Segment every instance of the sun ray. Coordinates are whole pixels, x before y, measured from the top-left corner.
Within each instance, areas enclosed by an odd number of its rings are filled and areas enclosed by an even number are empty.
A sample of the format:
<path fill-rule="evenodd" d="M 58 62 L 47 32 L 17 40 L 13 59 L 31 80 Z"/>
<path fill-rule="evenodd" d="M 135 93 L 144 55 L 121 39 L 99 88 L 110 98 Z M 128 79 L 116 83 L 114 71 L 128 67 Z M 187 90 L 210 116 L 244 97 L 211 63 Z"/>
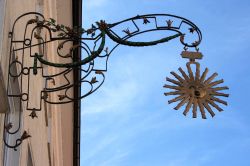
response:
<path fill-rule="evenodd" d="M 184 95 L 181 95 L 177 97 L 175 97 L 175 98 L 168 101 L 168 104 L 170 104 L 174 102 L 176 102 L 186 97 L 186 95 L 182 94 Z"/>
<path fill-rule="evenodd" d="M 184 72 L 182 68 L 177 69 L 180 71 L 182 75 L 185 79 L 187 82 L 189 79 L 189 78 L 185 72 Z"/>
<path fill-rule="evenodd" d="M 188 101 L 189 97 L 186 97 L 183 99 L 182 100 L 174 109 L 177 110 L 181 107 Z"/>
<path fill-rule="evenodd" d="M 194 79 L 194 77 L 190 64 L 187 64 L 187 67 L 190 79 L 191 80 L 193 81 Z"/>
<path fill-rule="evenodd" d="M 167 77 L 166 76 L 166 81 L 167 81 L 180 86 L 182 85 L 182 83 L 173 79 L 171 79 Z"/>
<path fill-rule="evenodd" d="M 186 116 L 190 109 L 192 105 L 193 101 L 194 98 L 192 96 L 189 100 L 188 104 L 187 104 L 185 109 L 183 113 L 185 116 Z"/>
<path fill-rule="evenodd" d="M 196 81 L 198 81 L 200 77 L 200 65 L 197 63 L 196 67 L 195 80 Z"/>
<path fill-rule="evenodd" d="M 200 100 L 198 100 L 198 104 L 201 114 L 202 118 L 205 119 L 206 119 L 206 114 L 204 110 L 204 107 Z"/>
<path fill-rule="evenodd" d="M 227 105 L 227 102 L 213 96 L 211 96 L 211 100 L 218 102 L 222 104 Z"/>
<path fill-rule="evenodd" d="M 214 96 L 220 96 L 225 97 L 229 97 L 229 94 L 221 93 L 213 91 L 211 91 L 211 95 Z"/>
<path fill-rule="evenodd" d="M 220 112 L 225 111 L 221 108 L 216 104 L 215 103 L 215 102 L 211 100 L 207 100 L 207 102 L 215 108 Z"/>
<path fill-rule="evenodd" d="M 204 106 L 213 118 L 215 116 L 215 114 L 212 110 L 210 106 L 209 106 L 207 102 L 203 102 L 203 103 Z"/>
<path fill-rule="evenodd" d="M 192 112 L 193 114 L 193 118 L 197 118 L 197 108 L 198 102 L 197 104 L 197 99 L 195 98 L 193 102 L 193 108 Z"/>
<path fill-rule="evenodd" d="M 204 84 L 208 84 L 217 76 L 219 75 L 217 73 L 213 73 L 204 83 Z"/>
<path fill-rule="evenodd" d="M 207 85 L 210 87 L 212 87 L 225 82 L 224 81 L 223 79 L 213 82 L 211 82 L 211 83 Z"/>
<path fill-rule="evenodd" d="M 222 86 L 224 87 L 216 87 L 210 88 L 210 90 L 217 91 L 226 90 L 230 89 L 226 86 Z"/>
<path fill-rule="evenodd" d="M 179 90 L 183 89 L 179 86 L 174 86 L 165 84 L 163 87 L 166 88 L 178 90 Z"/>
<path fill-rule="evenodd" d="M 165 96 L 172 95 L 178 95 L 185 94 L 181 91 L 171 91 L 173 92 L 168 92 L 164 93 Z"/>
<path fill-rule="evenodd" d="M 204 82 L 204 81 L 209 70 L 207 69 L 209 68 L 206 68 L 202 75 L 200 79 L 200 82 Z"/>
<path fill-rule="evenodd" d="M 170 72 L 173 76 L 181 82 L 183 83 L 184 81 L 184 79 L 179 76 L 179 75 L 172 71 L 173 72 Z"/>

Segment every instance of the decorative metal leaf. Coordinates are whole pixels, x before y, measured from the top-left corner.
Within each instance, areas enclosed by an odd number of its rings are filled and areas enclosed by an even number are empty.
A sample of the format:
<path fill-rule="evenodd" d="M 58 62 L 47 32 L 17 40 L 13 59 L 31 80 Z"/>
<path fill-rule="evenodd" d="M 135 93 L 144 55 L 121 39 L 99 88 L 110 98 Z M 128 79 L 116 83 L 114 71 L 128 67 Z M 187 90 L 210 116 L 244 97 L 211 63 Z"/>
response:
<path fill-rule="evenodd" d="M 61 29 L 64 29 L 66 27 L 62 24 L 60 25 Z"/>
<path fill-rule="evenodd" d="M 173 27 L 172 26 L 173 21 L 171 20 L 166 21 L 167 23 L 167 27 L 169 28 Z"/>
<path fill-rule="evenodd" d="M 193 32 L 197 30 L 196 29 L 192 27 L 193 28 L 189 28 L 189 32 L 191 33 L 195 33 Z"/>
<path fill-rule="evenodd" d="M 109 48 L 107 46 L 104 51 L 105 51 L 106 54 L 109 54 Z"/>
<path fill-rule="evenodd" d="M 30 137 L 32 137 L 26 132 L 28 131 L 24 131 L 21 137 L 21 140 L 24 140 Z"/>
<path fill-rule="evenodd" d="M 13 127 L 13 123 L 7 123 L 9 124 L 5 125 L 5 129 L 8 131 Z"/>
<path fill-rule="evenodd" d="M 61 37 L 65 35 L 65 34 L 61 32 L 61 33 L 58 34 L 59 37 Z"/>
<path fill-rule="evenodd" d="M 38 39 L 42 39 L 42 37 L 35 32 L 34 35 L 35 38 Z"/>
<path fill-rule="evenodd" d="M 60 42 L 62 43 L 59 43 L 58 48 L 60 50 L 63 48 L 64 42 Z"/>
<path fill-rule="evenodd" d="M 56 25 L 55 27 L 57 30 L 58 32 L 61 28 L 61 26 L 60 25 Z"/>
<path fill-rule="evenodd" d="M 55 24 L 56 22 L 56 20 L 52 18 L 49 18 L 51 22 L 51 23 Z"/>
<path fill-rule="evenodd" d="M 87 35 L 91 34 L 95 31 L 92 29 L 88 29 L 87 31 Z"/>
<path fill-rule="evenodd" d="M 99 70 L 94 72 L 97 74 L 102 74 L 103 76 L 103 72 Z"/>
<path fill-rule="evenodd" d="M 72 32 L 72 29 L 69 27 L 65 26 L 65 28 L 68 32 Z"/>
<path fill-rule="evenodd" d="M 60 101 L 65 99 L 67 97 L 64 95 L 58 95 Z"/>
<path fill-rule="evenodd" d="M 142 17 L 143 21 L 143 24 L 147 24 L 151 22 L 145 17 Z"/>
<path fill-rule="evenodd" d="M 184 43 L 185 35 L 181 35 L 180 37 L 180 41 L 183 43 Z"/>
<path fill-rule="evenodd" d="M 49 80 L 50 80 L 53 85 L 56 85 L 55 80 L 54 78 L 50 77 L 46 79 Z"/>
<path fill-rule="evenodd" d="M 37 119 L 38 117 L 35 110 L 33 110 L 30 114 L 29 116 L 33 119 L 36 117 Z"/>
<path fill-rule="evenodd" d="M 47 92 L 46 91 L 44 92 L 43 93 L 42 99 L 46 100 L 47 98 L 48 100 L 48 96 L 49 97 Z"/>
<path fill-rule="evenodd" d="M 93 23 L 92 25 L 92 29 L 96 29 L 96 27 Z"/>
<path fill-rule="evenodd" d="M 48 22 L 44 25 L 47 26 L 51 26 L 51 24 L 52 23 Z"/>
<path fill-rule="evenodd" d="M 98 82 L 96 78 L 97 77 L 94 77 L 92 78 L 90 83 L 93 84 L 97 83 Z"/>
<path fill-rule="evenodd" d="M 32 24 L 37 22 L 37 20 L 35 19 L 31 19 L 26 23 L 28 24 Z"/>
<path fill-rule="evenodd" d="M 199 45 L 199 41 L 196 41 L 191 44 L 194 46 L 198 46 Z"/>
<path fill-rule="evenodd" d="M 123 32 L 130 36 L 131 36 L 131 33 L 129 29 L 128 28 L 124 30 L 123 31 Z"/>

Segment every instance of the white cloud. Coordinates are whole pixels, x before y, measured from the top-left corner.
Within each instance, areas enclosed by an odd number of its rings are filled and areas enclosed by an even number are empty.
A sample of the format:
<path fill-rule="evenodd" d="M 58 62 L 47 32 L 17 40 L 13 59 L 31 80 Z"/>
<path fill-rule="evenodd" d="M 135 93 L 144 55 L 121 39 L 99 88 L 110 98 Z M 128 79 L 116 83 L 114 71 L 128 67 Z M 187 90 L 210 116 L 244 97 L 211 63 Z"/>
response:
<path fill-rule="evenodd" d="M 155 52 L 152 51 L 144 53 L 142 50 L 138 50 L 133 53 L 124 55 L 114 55 L 117 56 L 122 56 L 120 57 L 110 57 L 108 68 L 106 75 L 106 80 L 101 88 L 96 92 L 85 99 L 83 105 L 83 114 L 91 114 L 98 113 L 119 111 L 128 110 L 135 105 L 139 104 L 146 98 L 153 97 L 148 95 L 151 92 L 161 90 L 164 82 L 156 90 L 151 88 L 157 83 L 161 83 L 161 81 L 165 81 L 164 74 L 170 74 L 165 72 L 166 68 L 171 68 L 175 67 L 177 70 L 178 63 L 170 62 L 173 61 L 173 57 L 168 58 L 168 67 L 165 63 L 160 56 L 167 56 L 165 55 L 158 55 L 158 58 L 156 55 L 152 56 Z"/>
<path fill-rule="evenodd" d="M 88 153 L 84 154 L 84 160 L 86 160 L 87 161 L 92 159 L 92 158 L 97 156 L 97 154 L 104 150 L 109 146 L 111 146 L 114 141 L 117 140 L 118 136 L 112 135 L 113 136 L 108 135 L 110 136 L 100 139 L 102 140 L 96 143 L 94 148 L 90 149 L 88 149 Z"/>
<path fill-rule="evenodd" d="M 107 112 L 105 113 L 116 111 L 121 111 L 129 107 L 135 99 L 138 94 L 138 85 L 132 80 L 128 80 L 125 82 L 123 82 L 116 85 L 106 87 L 102 87 L 99 94 L 98 91 L 95 97 L 97 99 L 89 101 L 90 100 L 86 99 L 83 105 L 83 109 L 84 109 L 83 113 L 86 115 L 87 114 L 93 114 Z"/>
<path fill-rule="evenodd" d="M 102 166 L 106 166 L 117 165 L 120 163 L 122 163 L 123 159 L 127 157 L 129 155 L 130 151 L 120 151 L 116 152 L 114 156 L 111 157 L 113 158 L 110 158 L 102 162 Z"/>

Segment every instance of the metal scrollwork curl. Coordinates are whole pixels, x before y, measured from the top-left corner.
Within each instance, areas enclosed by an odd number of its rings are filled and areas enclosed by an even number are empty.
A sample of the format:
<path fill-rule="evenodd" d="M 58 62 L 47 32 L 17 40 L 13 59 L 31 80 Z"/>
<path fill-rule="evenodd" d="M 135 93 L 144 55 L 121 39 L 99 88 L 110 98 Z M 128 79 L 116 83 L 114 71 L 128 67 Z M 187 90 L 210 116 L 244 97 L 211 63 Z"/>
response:
<path fill-rule="evenodd" d="M 116 49 L 118 45 L 123 45 L 137 47 L 151 46 L 167 42 L 176 38 L 180 38 L 180 42 L 185 48 L 192 47 L 197 48 L 203 38 L 200 30 L 195 24 L 188 20 L 178 16 L 167 14 L 158 14 L 138 15 L 115 23 L 109 24 L 102 20 L 93 24 L 88 30 L 81 27 L 71 27 L 57 23 L 53 18 L 45 19 L 41 13 L 31 12 L 19 16 L 14 22 L 12 30 L 9 34 L 11 42 L 9 60 L 8 85 L 7 91 L 8 97 L 19 99 L 21 102 L 20 107 L 32 112 L 30 113 L 31 118 L 37 117 L 36 111 L 40 111 L 42 102 L 53 104 L 63 104 L 72 102 L 86 97 L 93 93 L 102 86 L 105 80 L 105 73 L 107 70 L 107 64 L 110 54 Z M 40 90 L 39 103 L 35 106 L 29 102 L 31 91 L 30 85 L 35 83 L 30 80 L 40 74 L 44 81 L 44 85 Z M 25 130 L 21 137 L 17 139 L 14 145 L 9 145 L 6 140 L 6 135 L 16 134 L 20 129 L 20 122 L 16 131 L 11 132 L 12 124 L 5 122 L 5 136 L 4 142 L 6 146 L 15 150 L 24 140 L 30 137 Z M 164 31 L 171 32 L 171 35 L 151 41 L 133 41 L 132 37 L 155 31 Z M 87 87 L 78 98 L 72 97 L 70 92 L 73 87 Z M 20 87 L 20 92 L 14 94 L 11 90 L 11 85 L 16 79 Z M 77 82 L 73 82 L 69 75 L 76 71 L 81 72 L 81 77 Z M 56 51 L 52 53 L 46 51 L 47 45 L 52 43 L 57 43 Z M 194 41 L 188 42 L 185 35 L 196 35 L 198 37 Z M 23 26 L 23 36 L 15 35 L 16 29 Z M 74 52 L 78 50 L 82 50 L 82 57 L 74 57 Z M 59 69 L 56 73 L 49 73 L 47 67 Z M 107 39 L 110 39 L 115 45 L 109 50 Z M 98 67 L 98 60 L 106 62 L 103 68 Z M 129 25 L 132 26 L 122 30 L 116 28 L 121 26 L 125 27 Z M 51 98 L 52 94 L 58 98 Z M 22 23 L 26 20 L 26 24 Z M 61 81 L 57 81 L 59 77 Z M 51 61 L 52 58 L 56 61 Z"/>

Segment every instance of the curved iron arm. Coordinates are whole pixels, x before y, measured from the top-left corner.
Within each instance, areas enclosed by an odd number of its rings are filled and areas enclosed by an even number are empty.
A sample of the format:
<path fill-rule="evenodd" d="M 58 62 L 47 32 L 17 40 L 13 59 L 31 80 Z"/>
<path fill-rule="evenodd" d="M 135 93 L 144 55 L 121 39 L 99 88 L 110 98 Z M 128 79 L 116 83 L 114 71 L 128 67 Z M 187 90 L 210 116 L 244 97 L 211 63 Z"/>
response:
<path fill-rule="evenodd" d="M 86 31 L 82 33 L 92 33 L 100 29 L 101 33 L 101 34 L 96 37 L 96 39 L 101 38 L 102 40 L 100 45 L 97 51 L 92 51 L 91 55 L 80 61 L 76 62 L 62 64 L 60 63 L 55 63 L 44 60 L 41 55 L 36 54 L 35 56 L 35 60 L 34 62 L 36 63 L 36 60 L 38 60 L 42 63 L 50 66 L 62 68 L 71 68 L 76 67 L 87 64 L 88 63 L 92 61 L 97 57 L 100 56 L 100 55 L 104 48 L 105 44 L 105 37 L 106 35 L 115 42 L 119 44 L 124 45 L 138 47 L 151 46 L 166 42 L 181 36 L 180 41 L 185 47 L 185 49 L 188 47 L 196 47 L 196 49 L 201 42 L 202 38 L 202 36 L 201 32 L 199 29 L 195 24 L 188 20 L 182 17 L 177 16 L 168 14 L 154 14 L 150 15 L 143 15 L 130 18 L 113 24 L 107 24 L 102 20 L 99 22 L 95 22 L 98 26 L 98 28 L 93 28 Z M 125 38 L 121 38 L 116 35 L 112 34 L 112 32 L 111 28 L 128 21 L 132 21 L 138 29 L 138 26 L 136 25 L 134 20 L 143 19 L 145 23 L 149 23 L 148 18 L 152 18 L 155 19 L 156 23 L 156 29 L 154 29 L 138 33 L 134 32 L 135 33 L 125 32 L 129 35 Z M 157 30 L 168 30 L 177 32 L 177 34 L 175 35 L 169 36 L 158 40 L 146 42 L 138 42 L 128 41 L 127 39 L 133 36 L 143 33 L 152 31 L 156 31 Z M 180 31 L 180 26 L 184 23 L 188 24 L 191 28 L 189 29 L 191 33 L 196 32 L 197 32 L 198 36 L 198 40 L 194 42 L 191 44 L 185 43 L 184 38 L 185 34 Z M 156 19 L 157 16 L 166 16 L 181 19 L 181 24 L 177 27 L 173 27 L 172 24 L 173 21 L 169 20 L 167 22 L 167 26 L 165 27 L 158 27 Z M 78 38 L 78 40 L 84 40 L 84 38 Z M 73 33 L 72 37 L 77 37 Z M 34 65 L 35 69 L 37 65 L 35 63 Z M 66 35 L 68 33 L 64 31 L 63 31 Z"/>
<path fill-rule="evenodd" d="M 155 30 L 168 30 L 175 31 L 181 34 L 186 35 L 179 30 L 184 23 L 190 26 L 189 30 L 192 33 L 196 32 L 198 36 L 198 40 L 193 43 L 189 44 L 183 40 L 181 40 L 181 43 L 186 47 L 196 47 L 201 43 L 202 39 L 202 34 L 200 30 L 194 23 L 187 19 L 179 16 L 168 14 L 148 14 L 146 15 L 138 15 L 134 17 L 129 18 L 119 22 L 111 24 L 108 24 L 109 27 L 112 28 L 126 22 L 132 21 L 132 22 L 138 30 L 139 29 L 135 22 L 135 20 L 138 20 L 143 19 L 143 24 L 147 24 L 150 23 L 149 19 L 153 19 L 155 24 Z M 166 19 L 167 26 L 160 26 L 158 22 L 157 23 L 157 18 L 158 16 L 162 17 L 162 16 L 166 17 L 173 18 L 180 20 L 180 22 L 179 26 L 172 26 L 173 22 L 171 19 L 167 20 Z M 133 35 L 137 33 L 137 31 L 134 32 L 129 35 Z M 152 30 L 148 30 L 141 33 L 147 32 Z M 122 39 L 125 39 L 126 41 L 126 37 Z"/>
<path fill-rule="evenodd" d="M 65 64 L 49 62 L 42 58 L 42 56 L 41 56 L 36 53 L 35 56 L 35 60 L 37 59 L 43 64 L 55 67 L 64 68 L 71 68 L 80 66 L 86 64 L 90 62 L 100 55 L 100 54 L 103 50 L 105 45 L 105 33 L 103 30 L 100 36 L 102 39 L 101 43 L 98 49 L 97 50 L 97 51 L 92 52 L 91 56 L 88 56 L 88 57 L 84 59 L 79 62 L 65 63 Z M 37 66 L 38 65 L 34 65 L 36 69 Z"/>
<path fill-rule="evenodd" d="M 34 67 L 37 68 L 37 63 L 36 59 L 40 61 L 43 64 L 55 67 L 64 68 L 72 68 L 87 64 L 88 63 L 90 62 L 100 55 L 104 48 L 105 44 L 105 36 L 106 34 L 114 41 L 120 44 L 125 45 L 138 47 L 151 46 L 156 45 L 160 43 L 168 42 L 168 41 L 181 36 L 183 34 L 178 34 L 160 39 L 160 40 L 149 42 L 133 42 L 119 39 L 113 35 L 106 29 L 104 30 L 103 30 L 101 34 L 102 41 L 97 51 L 92 52 L 91 56 L 89 56 L 86 58 L 78 62 L 66 63 L 65 64 L 57 63 L 50 62 L 43 59 L 41 55 L 35 54 L 35 60 Z"/>

